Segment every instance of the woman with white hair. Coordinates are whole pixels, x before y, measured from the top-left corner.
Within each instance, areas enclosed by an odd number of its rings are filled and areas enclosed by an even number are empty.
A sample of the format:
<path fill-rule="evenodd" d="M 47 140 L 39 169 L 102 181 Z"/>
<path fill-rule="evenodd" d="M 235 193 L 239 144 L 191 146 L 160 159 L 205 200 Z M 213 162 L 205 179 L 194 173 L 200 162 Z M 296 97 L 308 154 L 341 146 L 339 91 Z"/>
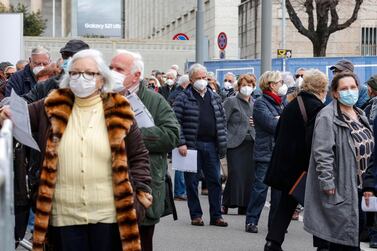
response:
<path fill-rule="evenodd" d="M 109 69 L 98 50 L 83 50 L 74 55 L 59 89 L 52 91 L 45 99 L 28 105 L 32 130 L 37 134 L 37 141 L 43 155 L 40 159 L 40 178 L 35 211 L 35 229 L 33 235 L 33 250 L 43 250 L 48 232 L 48 242 L 58 249 L 64 251 L 115 250 L 141 250 L 136 210 L 137 200 L 146 208 L 151 204 L 150 176 L 148 152 L 145 147 L 139 130 L 134 121 L 134 114 L 126 98 L 119 94 L 105 92 L 111 89 L 112 80 Z"/>

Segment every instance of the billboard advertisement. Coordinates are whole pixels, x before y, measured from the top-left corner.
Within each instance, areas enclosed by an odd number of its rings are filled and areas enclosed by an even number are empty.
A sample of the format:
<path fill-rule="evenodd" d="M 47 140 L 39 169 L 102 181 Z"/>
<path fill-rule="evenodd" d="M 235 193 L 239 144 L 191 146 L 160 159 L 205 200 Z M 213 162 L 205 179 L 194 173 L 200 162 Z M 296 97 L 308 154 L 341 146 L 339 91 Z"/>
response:
<path fill-rule="evenodd" d="M 77 31 L 79 36 L 98 37 L 110 37 L 123 38 L 123 5 L 121 0 L 104 1 L 102 0 L 77 0 Z"/>

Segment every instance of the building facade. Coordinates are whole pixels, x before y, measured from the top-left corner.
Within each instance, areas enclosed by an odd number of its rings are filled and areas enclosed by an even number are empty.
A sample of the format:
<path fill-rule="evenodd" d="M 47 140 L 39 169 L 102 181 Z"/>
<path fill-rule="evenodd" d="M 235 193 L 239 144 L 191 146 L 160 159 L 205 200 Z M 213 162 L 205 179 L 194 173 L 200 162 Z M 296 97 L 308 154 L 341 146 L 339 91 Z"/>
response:
<path fill-rule="evenodd" d="M 349 27 L 343 30 L 331 34 L 327 47 L 327 56 L 331 57 L 342 56 L 358 56 L 377 55 L 377 25 L 376 4 L 374 0 L 365 0 L 361 6 L 358 15 L 358 19 Z M 239 38 L 240 58 L 245 59 L 260 58 L 261 54 L 261 4 L 262 0 L 242 0 L 239 6 Z M 308 38 L 300 34 L 289 19 L 288 13 L 286 13 L 286 25 L 285 40 L 286 48 L 282 48 L 282 16 L 281 0 L 273 0 L 272 41 L 272 52 L 275 58 L 277 55 L 277 49 L 291 49 L 293 57 L 313 57 L 312 43 Z M 339 23 L 345 22 L 352 14 L 354 5 L 354 1 L 344 0 L 339 3 L 338 13 L 340 18 Z M 305 27 L 307 27 L 307 16 L 301 2 L 300 6 L 297 0 L 291 0 L 299 17 L 302 21 Z"/>
<path fill-rule="evenodd" d="M 190 40 L 195 40 L 196 20 L 196 0 L 125 0 L 125 17 L 126 25 L 125 38 L 130 40 L 139 39 L 172 40 L 175 34 L 182 33 L 186 34 Z M 225 50 L 225 57 L 228 59 L 235 59 L 239 58 L 238 36 L 238 7 L 241 0 L 204 0 L 205 5 L 204 14 L 204 33 L 208 41 L 208 59 L 218 59 L 220 55 L 220 51 L 217 45 L 217 37 L 220 32 L 225 32 L 227 36 L 227 46 Z"/>

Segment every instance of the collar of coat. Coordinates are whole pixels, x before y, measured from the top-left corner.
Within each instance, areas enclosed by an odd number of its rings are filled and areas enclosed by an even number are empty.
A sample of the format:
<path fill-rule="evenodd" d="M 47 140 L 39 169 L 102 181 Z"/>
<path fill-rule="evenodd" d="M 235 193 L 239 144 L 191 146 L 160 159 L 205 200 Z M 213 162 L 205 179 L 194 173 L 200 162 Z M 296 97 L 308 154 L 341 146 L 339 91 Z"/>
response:
<path fill-rule="evenodd" d="M 112 173 L 114 196 L 114 202 L 116 209 L 116 216 L 119 228 L 123 251 L 127 250 L 141 250 L 136 211 L 134 207 L 133 190 L 129 179 L 125 138 L 129 131 L 133 123 L 134 114 L 129 103 L 125 97 L 119 94 L 102 94 L 102 96 L 105 118 L 112 155 Z M 35 217 L 35 225 L 33 237 L 33 250 L 43 250 L 43 246 L 49 223 L 49 217 L 52 207 L 52 202 L 57 176 L 57 165 L 58 161 L 57 148 L 66 128 L 74 103 L 74 94 L 68 89 L 57 89 L 50 93 L 44 102 L 45 111 L 51 125 L 47 141 L 43 164 L 41 170 Z"/>

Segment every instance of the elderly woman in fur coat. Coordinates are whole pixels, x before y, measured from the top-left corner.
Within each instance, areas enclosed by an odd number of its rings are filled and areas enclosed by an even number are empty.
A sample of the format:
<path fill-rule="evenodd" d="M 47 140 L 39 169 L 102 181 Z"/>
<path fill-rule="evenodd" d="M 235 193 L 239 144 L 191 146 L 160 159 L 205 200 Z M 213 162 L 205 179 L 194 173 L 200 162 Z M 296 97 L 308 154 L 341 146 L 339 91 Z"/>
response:
<path fill-rule="evenodd" d="M 151 204 L 150 174 L 148 152 L 143 143 L 140 131 L 135 122 L 133 112 L 126 98 L 119 94 L 104 92 L 111 89 L 112 80 L 110 71 L 99 52 L 95 50 L 84 50 L 74 55 L 59 89 L 52 91 L 45 99 L 29 105 L 29 110 L 32 130 L 37 133 L 37 141 L 42 153 L 40 164 L 40 180 L 37 195 L 35 218 L 35 228 L 33 236 L 33 250 L 43 250 L 48 232 L 48 242 L 57 250 L 69 251 L 110 250 L 141 250 L 137 216 L 135 206 L 141 204 L 141 208 L 148 208 Z M 1 113 L 2 118 L 10 115 L 6 109 Z"/>

